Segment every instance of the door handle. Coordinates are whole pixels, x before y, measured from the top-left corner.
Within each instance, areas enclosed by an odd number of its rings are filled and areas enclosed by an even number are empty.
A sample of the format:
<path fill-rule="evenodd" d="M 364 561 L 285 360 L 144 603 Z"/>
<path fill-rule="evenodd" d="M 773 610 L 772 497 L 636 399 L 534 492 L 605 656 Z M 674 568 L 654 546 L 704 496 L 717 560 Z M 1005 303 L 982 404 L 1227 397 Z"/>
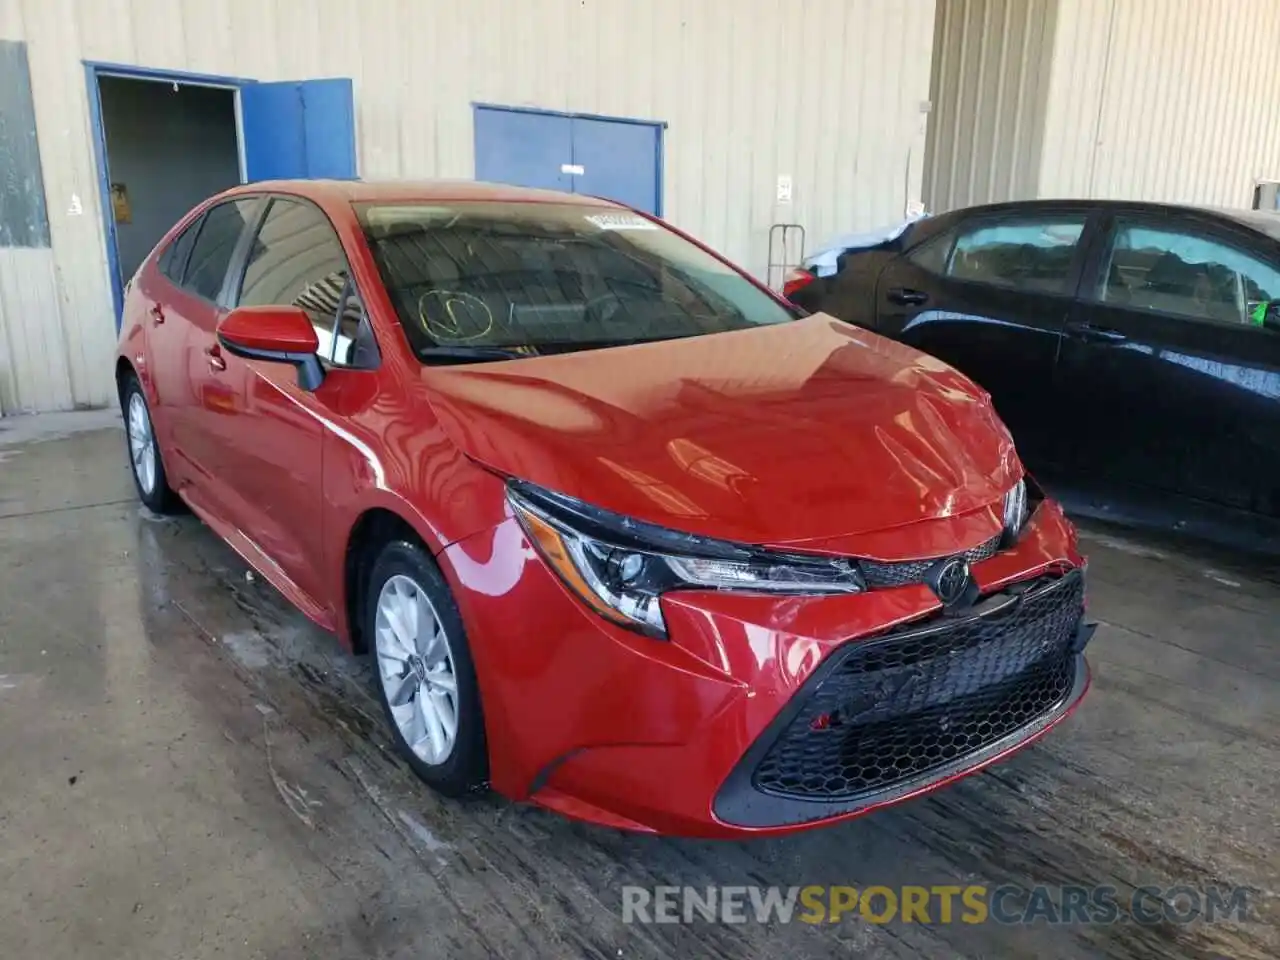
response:
<path fill-rule="evenodd" d="M 215 344 L 205 349 L 210 369 L 216 372 L 226 371 L 227 366 L 226 362 L 221 353 L 220 347 Z"/>
<path fill-rule="evenodd" d="M 165 316 L 163 308 L 161 304 L 157 302 L 152 305 L 149 312 L 155 325 L 162 325 L 165 321 Z"/>
<path fill-rule="evenodd" d="M 1068 324 L 1068 329 L 1086 342 L 1096 342 L 1119 343 L 1127 341 L 1128 337 L 1118 330 L 1085 322 Z"/>
<path fill-rule="evenodd" d="M 927 292 L 908 288 L 895 288 L 888 291 L 887 297 L 892 302 L 902 305 L 924 305 L 929 299 Z"/>

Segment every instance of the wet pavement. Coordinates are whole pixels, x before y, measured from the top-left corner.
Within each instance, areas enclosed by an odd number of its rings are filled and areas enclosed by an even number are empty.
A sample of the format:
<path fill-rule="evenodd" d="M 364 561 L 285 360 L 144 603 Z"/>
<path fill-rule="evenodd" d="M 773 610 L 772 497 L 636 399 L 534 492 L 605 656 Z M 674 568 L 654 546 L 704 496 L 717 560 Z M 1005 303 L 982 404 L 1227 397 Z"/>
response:
<path fill-rule="evenodd" d="M 927 798 L 845 825 L 782 839 L 737 843 L 668 840 L 588 827 L 494 797 L 463 803 L 436 798 L 391 754 L 363 658 L 353 658 L 286 604 L 192 516 L 158 520 L 136 504 L 118 429 L 60 434 L 26 426 L 21 436 L 0 420 L 0 956 L 45 958 L 546 957 L 778 957 L 1275 958 L 1280 951 L 1280 574 L 1262 564 L 1090 527 L 1091 614 L 1103 623 L 1091 648 L 1095 685 L 1078 713 L 1035 746 L 994 769 Z M 873 924 L 853 914 L 836 923 L 623 924 L 622 887 L 851 885 L 1113 886 L 1121 903 L 1138 885 L 1248 888 L 1248 918 L 1214 922 L 1047 923 L 951 922 Z"/>

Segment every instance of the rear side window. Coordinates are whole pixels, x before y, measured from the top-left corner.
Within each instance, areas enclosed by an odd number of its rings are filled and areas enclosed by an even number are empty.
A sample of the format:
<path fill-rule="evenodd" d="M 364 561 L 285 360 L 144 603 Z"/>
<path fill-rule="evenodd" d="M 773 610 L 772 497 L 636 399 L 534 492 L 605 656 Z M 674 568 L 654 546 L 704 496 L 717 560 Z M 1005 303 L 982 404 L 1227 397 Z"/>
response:
<path fill-rule="evenodd" d="M 204 218 L 199 216 L 169 244 L 162 253 L 158 263 L 158 268 L 163 275 L 174 283 L 180 285 L 190 252 Z"/>
<path fill-rule="evenodd" d="M 207 300 L 215 301 L 221 289 L 237 242 L 256 204 L 256 199 L 249 198 L 224 202 L 211 208 L 204 217 L 194 242 L 184 274 L 183 286 Z"/>
<path fill-rule="evenodd" d="M 1085 224 L 1085 216 L 1026 217 L 1001 221 L 982 221 L 967 225 L 959 231 L 946 273 L 956 279 L 1043 293 L 1068 293 L 1067 286 L 1079 241 Z"/>
<path fill-rule="evenodd" d="M 299 307 L 306 313 L 317 333 L 320 357 L 345 365 L 367 365 L 372 338 L 358 296 L 354 295 L 347 261 L 334 228 L 323 212 L 308 202 L 274 198 L 253 245 L 245 271 L 238 303 L 245 306 L 281 305 Z M 366 337 L 363 351 L 356 351 L 356 341 Z M 341 327 L 337 326 L 341 308 Z"/>

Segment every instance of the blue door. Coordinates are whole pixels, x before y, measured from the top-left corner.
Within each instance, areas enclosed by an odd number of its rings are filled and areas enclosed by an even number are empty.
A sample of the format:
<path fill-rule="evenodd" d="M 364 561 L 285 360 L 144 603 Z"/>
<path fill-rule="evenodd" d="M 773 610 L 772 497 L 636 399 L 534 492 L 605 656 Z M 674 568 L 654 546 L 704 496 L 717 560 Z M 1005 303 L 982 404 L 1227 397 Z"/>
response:
<path fill-rule="evenodd" d="M 643 211 L 656 214 L 660 211 L 659 192 L 659 174 L 660 152 L 659 128 L 654 124 L 581 118 L 573 118 L 573 163 L 579 172 L 574 178 L 574 192 L 611 199 Z"/>
<path fill-rule="evenodd" d="M 661 126 L 656 123 L 616 120 L 479 106 L 475 110 L 475 159 L 476 179 L 606 197 L 650 213 L 661 213 Z"/>
<path fill-rule="evenodd" d="M 475 111 L 476 176 L 478 180 L 571 192 L 572 135 L 570 117 L 479 107 Z"/>
<path fill-rule="evenodd" d="M 240 88 L 240 104 L 247 180 L 305 178 L 355 179 L 356 161 L 352 81 L 346 77 L 314 80 L 248 84 Z"/>

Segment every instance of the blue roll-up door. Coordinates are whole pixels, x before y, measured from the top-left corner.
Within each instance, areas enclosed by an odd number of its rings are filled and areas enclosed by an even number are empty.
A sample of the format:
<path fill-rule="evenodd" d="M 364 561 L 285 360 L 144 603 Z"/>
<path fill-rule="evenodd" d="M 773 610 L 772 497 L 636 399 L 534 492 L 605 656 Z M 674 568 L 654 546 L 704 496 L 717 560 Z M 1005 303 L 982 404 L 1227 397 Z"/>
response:
<path fill-rule="evenodd" d="M 661 213 L 661 125 L 656 123 L 576 116 L 492 107 L 475 108 L 475 159 L 476 179 L 606 197 L 650 213 Z"/>

